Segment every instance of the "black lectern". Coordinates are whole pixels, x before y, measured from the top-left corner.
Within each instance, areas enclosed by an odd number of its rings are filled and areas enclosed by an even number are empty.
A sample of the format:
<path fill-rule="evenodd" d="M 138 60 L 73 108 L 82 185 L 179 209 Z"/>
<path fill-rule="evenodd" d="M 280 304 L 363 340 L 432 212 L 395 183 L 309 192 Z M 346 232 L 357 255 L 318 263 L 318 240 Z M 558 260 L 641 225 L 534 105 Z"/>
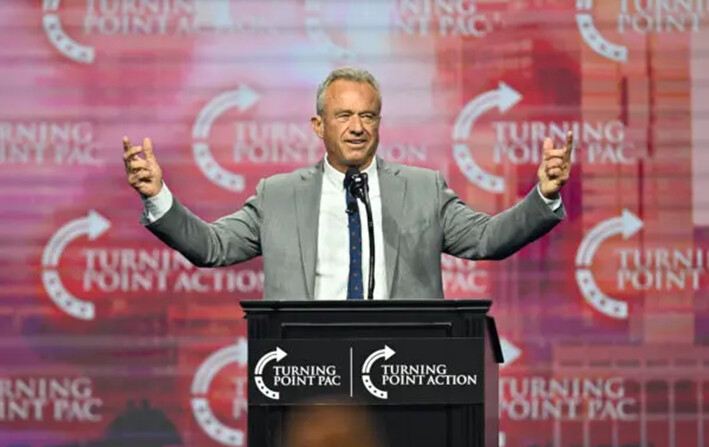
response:
<path fill-rule="evenodd" d="M 385 300 L 379 301 L 241 301 L 248 327 L 249 352 L 248 357 L 248 446 L 253 447 L 282 447 L 282 431 L 290 409 L 301 404 L 332 403 L 334 398 L 341 405 L 367 405 L 388 447 L 496 447 L 498 443 L 498 364 L 503 360 L 494 320 L 486 314 L 491 304 L 486 300 Z"/>

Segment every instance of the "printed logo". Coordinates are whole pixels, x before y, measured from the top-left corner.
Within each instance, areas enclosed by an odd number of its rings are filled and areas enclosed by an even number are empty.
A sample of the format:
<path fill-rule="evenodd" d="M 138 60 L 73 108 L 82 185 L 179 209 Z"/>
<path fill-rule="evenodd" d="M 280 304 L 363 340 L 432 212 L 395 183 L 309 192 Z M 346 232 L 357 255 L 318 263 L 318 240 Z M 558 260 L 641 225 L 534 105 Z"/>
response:
<path fill-rule="evenodd" d="M 642 294 L 646 300 L 654 299 L 665 300 L 670 296 L 681 296 L 698 291 L 701 286 L 701 278 L 705 275 L 708 256 L 705 250 L 688 244 L 666 245 L 654 245 L 652 241 L 645 241 L 642 248 L 621 246 L 613 251 L 618 267 L 614 272 L 615 291 L 619 294 Z M 625 300 L 603 291 L 592 271 L 596 254 L 602 244 L 610 239 L 621 235 L 625 241 L 637 234 L 644 226 L 643 220 L 625 208 L 621 215 L 604 220 L 591 229 L 581 242 L 576 254 L 576 281 L 583 298 L 592 308 L 606 316 L 620 320 L 629 318 L 629 303 Z M 607 260 L 597 264 L 608 264 Z"/>
<path fill-rule="evenodd" d="M 79 42 L 67 33 L 67 29 L 81 29 L 80 34 L 86 38 L 97 36 L 121 38 L 127 36 L 165 36 L 169 37 L 182 36 L 190 36 L 207 33 L 217 35 L 243 33 L 251 36 L 274 33 L 277 29 L 277 25 L 257 3 L 244 5 L 240 4 L 238 14 L 231 10 L 235 3 L 228 0 L 183 0 L 165 1 L 143 0 L 86 0 L 85 7 L 80 18 L 76 21 L 76 15 L 72 14 L 63 21 L 61 11 L 62 0 L 43 0 L 43 27 L 50 42 L 62 55 L 77 63 L 88 64 L 95 62 L 97 53 L 96 48 L 86 43 Z M 72 12 L 78 9 L 73 3 Z"/>
<path fill-rule="evenodd" d="M 485 12 L 481 10 L 479 2 L 472 0 L 454 0 L 442 2 L 437 0 L 395 0 L 391 2 L 366 2 L 366 14 L 352 14 L 346 3 L 336 3 L 323 0 L 305 0 L 305 30 L 313 45 L 332 58 L 347 61 L 355 60 L 360 52 L 370 51 L 374 41 L 379 51 L 386 51 L 390 43 L 387 37 L 375 37 L 370 33 L 363 37 L 363 33 L 358 30 L 364 27 L 388 30 L 388 35 L 393 37 L 408 36 L 427 38 L 434 36 L 460 36 L 482 38 L 500 28 L 502 23 L 500 11 L 490 9 L 487 3 Z M 334 29 L 344 30 L 335 35 Z M 358 2 L 356 8 L 362 8 Z M 354 32 L 348 33 L 349 28 Z"/>
<path fill-rule="evenodd" d="M 278 391 L 274 391 L 267 387 L 262 376 L 265 366 L 269 363 L 273 361 L 279 362 L 288 355 L 287 353 L 279 348 L 278 348 L 261 357 L 257 363 L 254 372 L 254 379 L 257 387 L 262 394 L 267 397 L 274 400 L 280 400 L 280 394 Z"/>
<path fill-rule="evenodd" d="M 93 47 L 87 46 L 77 42 L 65 32 L 59 15 L 59 11 L 61 0 L 43 0 L 43 27 L 50 41 L 58 51 L 70 59 L 82 63 L 89 64 L 93 62 L 95 58 L 95 51 Z"/>
<path fill-rule="evenodd" d="M 696 32 L 700 30 L 700 20 L 705 14 L 705 6 L 703 1 L 671 0 L 619 0 L 620 10 L 616 17 L 615 26 L 619 35 L 631 33 L 638 35 L 671 33 Z M 627 62 L 629 52 L 627 46 L 608 40 L 596 26 L 593 13 L 594 5 L 594 0 L 576 0 L 576 7 L 577 11 L 576 18 L 577 25 L 582 37 L 588 46 L 603 57 L 619 62 Z"/>
<path fill-rule="evenodd" d="M 2 389 L 2 397 L 0 401 L 0 422 L 15 424 L 22 421 L 29 422 L 58 423 L 76 426 L 77 423 L 98 423 L 103 421 L 104 400 L 96 396 L 93 381 L 88 377 L 52 376 L 0 376 L 0 389 Z"/>
<path fill-rule="evenodd" d="M 365 387 L 370 394 L 380 399 L 388 400 L 388 392 L 377 388 L 373 383 L 370 374 L 371 368 L 378 359 L 388 360 L 396 353 L 391 348 L 385 345 L 383 349 L 378 350 L 368 356 L 362 366 L 362 380 Z"/>
<path fill-rule="evenodd" d="M 483 189 L 495 193 L 500 193 L 504 191 L 505 185 L 502 177 L 486 172 L 477 164 L 467 143 L 469 139 L 473 125 L 480 116 L 490 110 L 497 108 L 501 114 L 505 113 L 522 99 L 522 95 L 503 82 L 500 82 L 498 89 L 487 92 L 469 101 L 457 117 L 453 130 L 453 153 L 456 163 L 468 180 L 476 184 Z"/>
<path fill-rule="evenodd" d="M 448 364 L 442 363 L 394 363 L 390 364 L 382 363 L 373 371 L 374 366 L 378 360 L 387 361 L 397 353 L 386 344 L 382 349 L 376 350 L 366 358 L 361 369 L 362 381 L 367 391 L 372 395 L 385 401 L 390 397 L 387 390 L 381 389 L 387 387 L 455 387 L 474 386 L 478 384 L 478 374 L 450 373 Z"/>
<path fill-rule="evenodd" d="M 523 94 L 501 81 L 497 89 L 482 93 L 468 102 L 458 115 L 452 130 L 453 150 L 453 157 L 458 167 L 468 180 L 482 189 L 495 194 L 503 193 L 506 189 L 505 177 L 492 172 L 506 165 L 525 166 L 537 168 L 542 160 L 544 139 L 550 137 L 557 141 L 564 141 L 569 130 L 574 132 L 576 144 L 583 148 L 583 154 L 579 156 L 578 151 L 572 151 L 572 162 L 581 157 L 583 163 L 593 165 L 633 165 L 642 154 L 636 153 L 634 145 L 626 141 L 624 124 L 620 120 L 576 121 L 547 122 L 541 121 L 495 120 L 491 124 L 495 140 L 491 155 L 488 147 L 480 148 L 476 151 L 472 144 L 477 139 L 472 137 L 474 124 L 485 114 L 495 109 L 503 116 L 523 99 Z"/>
<path fill-rule="evenodd" d="M 576 281 L 585 300 L 594 308 L 605 315 L 618 319 L 626 319 L 628 315 L 628 303 L 606 295 L 598 286 L 591 271 L 594 256 L 600 245 L 606 240 L 617 235 L 622 235 L 626 240 L 642 229 L 643 223 L 640 219 L 628 210 L 624 210 L 621 216 L 608 219 L 595 226 L 584 238 L 577 251 L 576 260 Z"/>
<path fill-rule="evenodd" d="M 395 29 L 397 34 L 426 37 L 433 36 L 458 36 L 483 38 L 501 27 L 501 19 L 500 10 L 489 9 L 492 5 L 474 0 L 454 0 L 445 2 L 434 0 L 395 0 Z M 480 7 L 485 6 L 485 11 Z"/>
<path fill-rule="evenodd" d="M 83 320 L 93 320 L 95 316 L 94 304 L 76 297 L 65 288 L 58 273 L 59 261 L 64 250 L 73 240 L 86 235 L 90 241 L 94 241 L 108 230 L 112 223 L 92 209 L 86 216 L 72 220 L 61 227 L 50 239 L 43 252 L 42 259 L 42 282 L 47 293 L 56 306 L 67 314 L 75 318 Z"/>
<path fill-rule="evenodd" d="M 41 262 L 42 268 L 41 280 L 45 290 L 54 304 L 67 315 L 80 320 L 88 321 L 96 319 L 96 308 L 90 297 L 120 293 L 121 297 L 167 293 L 174 295 L 187 294 L 193 296 L 197 294 L 245 293 L 259 294 L 263 292 L 264 276 L 262 269 L 240 268 L 218 269 L 198 268 L 177 251 L 167 248 L 105 247 L 94 242 L 111 228 L 111 221 L 92 209 L 86 216 L 74 219 L 61 226 L 50 238 L 44 249 Z M 61 278 L 60 271 L 70 276 L 80 268 L 60 269 L 62 254 L 71 243 L 84 236 L 92 243 L 80 249 L 78 256 L 71 256 L 73 263 L 78 257 L 84 265 L 79 278 Z M 80 290 L 80 294 L 71 293 Z"/>
<path fill-rule="evenodd" d="M 259 100 L 260 95 L 246 86 L 242 85 L 235 90 L 226 92 L 213 99 L 201 110 L 193 127 L 193 155 L 198 167 L 209 180 L 226 189 L 238 192 L 244 191 L 245 183 L 243 176 L 237 173 L 231 172 L 221 167 L 212 154 L 209 143 L 210 130 L 216 119 L 229 109 L 233 109 L 240 113 L 245 112 Z"/>
<path fill-rule="evenodd" d="M 328 392 L 343 387 L 342 372 L 342 365 L 338 366 L 326 360 L 313 363 L 305 358 L 313 358 L 314 354 L 307 349 L 303 350 L 291 344 L 287 351 L 278 346 L 261 354 L 252 371 L 252 382 L 255 386 L 256 391 L 271 401 L 288 400 L 293 396 L 299 395 L 304 396 L 311 391 L 322 392 Z"/>
<path fill-rule="evenodd" d="M 624 384 L 624 379 L 620 377 L 555 377 L 533 376 L 501 376 L 499 385 L 500 405 L 500 414 L 502 418 L 518 421 L 563 420 L 637 420 L 637 400 L 627 394 Z"/>
<path fill-rule="evenodd" d="M 210 386 L 215 378 L 224 368 L 235 364 L 241 367 L 246 367 L 248 347 L 246 339 L 242 337 L 236 344 L 221 349 L 215 352 L 204 361 L 197 370 L 191 386 L 191 403 L 193 416 L 205 433 L 212 439 L 225 446 L 234 447 L 245 447 L 246 433 L 242 429 L 231 427 L 225 424 L 217 417 L 210 404 L 209 395 Z M 247 405 L 245 392 L 246 382 L 245 376 L 238 384 L 237 393 L 234 404 L 234 416 L 240 416 L 242 411 L 247 409 Z"/>
<path fill-rule="evenodd" d="M 329 396 L 348 401 L 357 401 L 422 402 L 482 402 L 482 375 L 483 344 L 480 338 L 388 340 L 371 338 L 354 343 L 349 339 L 252 340 L 249 344 L 250 356 L 257 360 L 250 370 L 249 391 L 255 402 L 266 405 L 275 403 L 288 404 L 306 400 L 319 401 Z"/>
<path fill-rule="evenodd" d="M 19 121 L 0 122 L 0 164 L 25 165 L 78 166 L 97 166 L 101 164 L 97 151 L 98 147 L 94 139 L 94 131 L 92 122 L 78 122 L 62 120 L 48 120 L 23 122 Z"/>

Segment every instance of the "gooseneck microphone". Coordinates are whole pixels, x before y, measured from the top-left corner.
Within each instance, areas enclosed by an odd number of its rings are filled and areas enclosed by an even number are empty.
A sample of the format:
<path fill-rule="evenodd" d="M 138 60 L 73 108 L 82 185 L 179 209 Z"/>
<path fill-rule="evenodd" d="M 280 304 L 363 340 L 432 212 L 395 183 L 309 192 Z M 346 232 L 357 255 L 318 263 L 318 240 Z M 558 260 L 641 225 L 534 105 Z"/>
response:
<path fill-rule="evenodd" d="M 364 203 L 367 215 L 367 222 L 369 238 L 369 278 L 367 299 L 373 299 L 373 292 L 375 284 L 374 277 L 375 251 L 374 233 L 372 212 L 369 197 L 369 191 L 367 173 L 361 173 L 357 167 L 350 167 L 347 171 L 345 175 L 344 185 L 353 197 L 358 198 Z M 348 209 L 347 212 L 352 213 L 357 211 L 357 203 L 353 202 L 355 209 Z"/>

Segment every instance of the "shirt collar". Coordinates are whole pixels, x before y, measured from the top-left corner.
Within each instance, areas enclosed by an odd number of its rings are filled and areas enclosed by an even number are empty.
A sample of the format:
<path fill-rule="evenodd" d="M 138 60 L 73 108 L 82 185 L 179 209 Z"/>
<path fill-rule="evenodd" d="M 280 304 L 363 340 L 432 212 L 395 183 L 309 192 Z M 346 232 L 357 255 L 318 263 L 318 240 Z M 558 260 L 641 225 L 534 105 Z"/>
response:
<path fill-rule="evenodd" d="M 345 174 L 332 167 L 325 156 L 324 159 L 324 173 L 326 178 L 339 190 L 344 190 L 344 183 Z M 362 172 L 367 173 L 369 183 L 370 193 L 376 184 L 378 190 L 377 163 L 377 157 L 375 156 L 369 166 Z"/>

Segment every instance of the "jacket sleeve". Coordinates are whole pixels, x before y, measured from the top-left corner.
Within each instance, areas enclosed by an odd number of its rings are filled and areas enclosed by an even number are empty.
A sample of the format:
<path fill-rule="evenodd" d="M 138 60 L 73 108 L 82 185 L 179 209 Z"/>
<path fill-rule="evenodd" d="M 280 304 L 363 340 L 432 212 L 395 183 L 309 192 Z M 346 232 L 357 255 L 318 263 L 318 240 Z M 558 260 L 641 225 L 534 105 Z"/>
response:
<path fill-rule="evenodd" d="M 169 246 L 182 254 L 197 267 L 207 267 L 227 266 L 246 261 L 261 254 L 261 242 L 262 206 L 265 193 L 265 180 L 260 180 L 255 195 L 248 198 L 243 207 L 239 210 L 210 223 L 201 219 L 184 206 L 175 198 L 169 211 L 153 223 L 147 224 L 146 228 Z"/>
<path fill-rule="evenodd" d="M 554 212 L 542 199 L 535 186 L 525 198 L 513 206 L 493 216 L 473 210 L 460 199 L 447 185 L 441 175 L 437 172 L 436 179 L 438 191 L 439 209 L 443 235 L 443 252 L 454 256 L 472 260 L 493 259 L 501 259 L 506 258 L 547 233 L 566 217 L 563 204 Z"/>

